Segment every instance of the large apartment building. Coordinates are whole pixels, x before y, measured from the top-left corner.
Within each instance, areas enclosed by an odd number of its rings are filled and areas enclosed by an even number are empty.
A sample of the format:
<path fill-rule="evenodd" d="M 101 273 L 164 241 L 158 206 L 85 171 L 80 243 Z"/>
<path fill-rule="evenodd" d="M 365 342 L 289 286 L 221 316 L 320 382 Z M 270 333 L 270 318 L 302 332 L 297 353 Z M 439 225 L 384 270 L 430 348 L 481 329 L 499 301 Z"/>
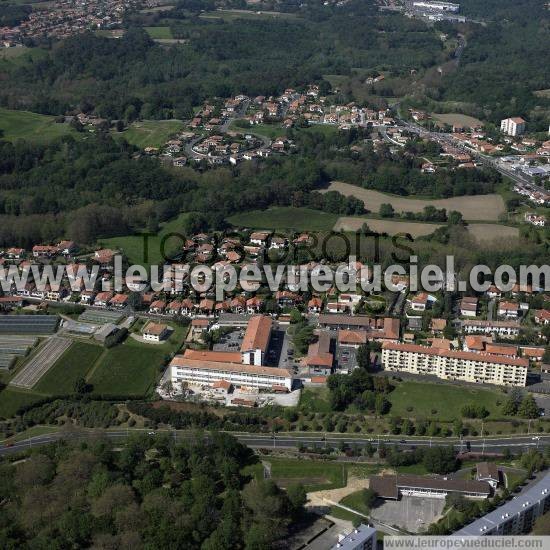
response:
<path fill-rule="evenodd" d="M 503 119 L 501 122 L 501 131 L 507 135 L 515 137 L 521 135 L 525 132 L 525 120 L 519 117 L 512 117 L 514 118 Z"/>
<path fill-rule="evenodd" d="M 496 509 L 459 530 L 453 533 L 453 537 L 497 536 L 518 535 L 530 532 L 536 519 L 550 510 L 550 473 L 546 473 L 542 480 Z"/>
<path fill-rule="evenodd" d="M 393 371 L 400 371 L 423 375 L 430 375 L 449 380 L 460 380 L 475 383 L 484 383 L 508 386 L 525 386 L 527 378 L 528 360 L 523 358 L 501 356 L 461 351 L 455 351 L 432 348 L 419 345 L 385 342 L 382 347 L 382 362 L 385 369 Z"/>

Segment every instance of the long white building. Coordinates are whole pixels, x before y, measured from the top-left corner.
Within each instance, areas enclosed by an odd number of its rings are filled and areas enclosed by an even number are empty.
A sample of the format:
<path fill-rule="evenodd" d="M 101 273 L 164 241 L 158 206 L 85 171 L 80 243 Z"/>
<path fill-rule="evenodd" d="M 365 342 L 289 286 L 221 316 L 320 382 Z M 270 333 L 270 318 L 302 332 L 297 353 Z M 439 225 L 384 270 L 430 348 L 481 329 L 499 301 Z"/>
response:
<path fill-rule="evenodd" d="M 518 335 L 520 331 L 520 323 L 517 321 L 494 321 L 471 319 L 463 320 L 461 324 L 463 330 L 465 334 L 485 334 L 490 335 L 495 334 L 502 337 L 514 337 Z"/>
<path fill-rule="evenodd" d="M 241 386 L 270 389 L 274 386 L 283 386 L 290 391 L 292 390 L 292 374 L 285 369 L 225 362 L 186 358 L 182 354 L 173 358 L 169 366 L 172 384 L 176 384 L 184 381 L 198 385 L 211 385 L 221 380 L 227 381 L 236 386 Z"/>
<path fill-rule="evenodd" d="M 508 386 L 525 386 L 527 378 L 528 360 L 523 358 L 499 356 L 495 355 L 461 351 L 444 350 L 412 344 L 385 342 L 382 347 L 382 363 L 385 369 L 393 371 L 400 371 L 423 375 L 430 375 L 449 380 L 460 380 L 475 383 L 484 383 Z"/>

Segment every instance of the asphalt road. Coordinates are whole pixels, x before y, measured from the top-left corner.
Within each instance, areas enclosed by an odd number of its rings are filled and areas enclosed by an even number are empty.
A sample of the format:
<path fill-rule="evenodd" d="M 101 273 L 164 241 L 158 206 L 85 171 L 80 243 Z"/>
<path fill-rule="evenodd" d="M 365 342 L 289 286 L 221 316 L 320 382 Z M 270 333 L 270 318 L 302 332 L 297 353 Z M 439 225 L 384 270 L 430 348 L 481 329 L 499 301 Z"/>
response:
<path fill-rule="evenodd" d="M 382 443 L 389 445 L 396 445 L 400 448 L 407 449 L 418 447 L 452 446 L 458 451 L 467 451 L 466 441 L 470 442 L 470 451 L 493 453 L 509 449 L 513 452 L 519 452 L 534 448 L 540 448 L 550 444 L 550 435 L 531 435 L 494 438 L 472 438 L 462 441 L 455 439 L 431 438 L 391 438 L 387 436 L 374 436 L 370 438 L 358 438 L 329 434 L 325 436 L 316 434 L 304 435 L 283 435 L 256 434 L 230 433 L 242 443 L 251 448 L 296 448 L 302 445 L 310 447 L 316 446 L 339 447 L 343 442 L 350 446 L 363 447 L 369 443 L 375 447 Z M 24 450 L 54 442 L 64 438 L 68 439 L 85 438 L 95 435 L 102 435 L 117 440 L 123 439 L 134 433 L 171 433 L 176 440 L 190 437 L 193 433 L 182 431 L 160 431 L 154 432 L 146 430 L 114 430 L 110 431 L 85 431 L 72 434 L 55 433 L 37 436 L 0 448 L 0 456 L 11 454 Z"/>

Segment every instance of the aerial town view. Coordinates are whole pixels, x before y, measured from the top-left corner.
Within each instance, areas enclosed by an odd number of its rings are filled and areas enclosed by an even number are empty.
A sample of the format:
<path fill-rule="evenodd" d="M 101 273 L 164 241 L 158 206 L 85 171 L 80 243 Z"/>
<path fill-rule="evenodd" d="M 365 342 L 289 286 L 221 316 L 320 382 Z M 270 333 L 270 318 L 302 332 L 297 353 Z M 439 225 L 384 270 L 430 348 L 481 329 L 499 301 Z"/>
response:
<path fill-rule="evenodd" d="M 550 4 L 543 0 L 311 0 L 0 0 L 0 547 L 8 549 L 375 550 L 398 548 L 550 548 Z"/>

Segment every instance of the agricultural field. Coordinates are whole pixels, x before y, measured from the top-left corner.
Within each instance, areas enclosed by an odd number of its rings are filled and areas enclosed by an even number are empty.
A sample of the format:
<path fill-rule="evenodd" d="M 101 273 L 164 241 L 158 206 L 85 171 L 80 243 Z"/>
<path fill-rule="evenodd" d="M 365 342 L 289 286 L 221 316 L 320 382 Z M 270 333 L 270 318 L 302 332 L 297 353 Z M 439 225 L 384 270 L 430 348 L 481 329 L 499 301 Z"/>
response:
<path fill-rule="evenodd" d="M 391 236 L 398 234 L 410 233 L 413 238 L 429 235 L 443 226 L 439 224 L 394 220 L 371 219 L 359 217 L 340 217 L 334 227 L 334 231 L 350 231 L 354 232 L 360 230 L 362 226 L 366 223 L 370 230 L 380 233 L 386 233 Z"/>
<path fill-rule="evenodd" d="M 46 396 L 32 392 L 21 390 L 17 388 L 6 387 L 3 391 L 0 392 L 0 418 L 10 418 L 14 416 L 19 408 L 23 406 L 30 405 L 45 398 Z"/>
<path fill-rule="evenodd" d="M 184 128 L 184 124 L 180 121 L 176 120 L 146 120 L 132 123 L 128 129 L 122 132 L 113 134 L 115 138 L 122 137 L 129 143 L 141 148 L 150 147 L 160 147 L 176 133 Z"/>
<path fill-rule="evenodd" d="M 173 37 L 170 27 L 157 26 L 159 27 L 144 27 L 145 30 L 149 35 L 152 39 L 172 39 Z"/>
<path fill-rule="evenodd" d="M 152 390 L 170 354 L 180 348 L 183 343 L 186 329 L 176 326 L 166 344 L 159 346 L 151 346 L 145 343 L 141 343 L 130 337 L 122 344 L 107 350 L 88 374 L 87 381 L 93 385 L 93 391 L 98 394 L 125 395 L 145 395 Z"/>
<path fill-rule="evenodd" d="M 37 143 L 47 143 L 67 134 L 78 135 L 67 123 L 56 123 L 53 116 L 47 116 L 27 111 L 11 110 L 0 107 L 0 130 L 3 134 L 3 139 L 10 141 L 14 141 L 18 139 L 25 139 Z"/>
<path fill-rule="evenodd" d="M 510 242 L 510 240 L 519 240 L 519 228 L 494 224 L 470 224 L 467 229 L 470 234 L 480 242 L 490 243 L 496 240 Z"/>
<path fill-rule="evenodd" d="M 275 207 L 264 210 L 257 210 L 234 215 L 227 219 L 233 226 L 263 229 L 295 230 L 300 231 L 330 231 L 338 219 L 337 215 L 331 214 L 316 210 L 305 208 L 283 207 Z"/>
<path fill-rule="evenodd" d="M 449 113 L 443 114 L 435 113 L 431 113 L 431 115 L 434 119 L 443 124 L 452 125 L 467 128 L 474 128 L 483 126 L 483 122 L 476 118 L 466 115 L 458 113 Z"/>
<path fill-rule="evenodd" d="M 37 350 L 10 381 L 10 386 L 15 386 L 27 389 L 33 388 L 38 382 L 54 365 L 57 361 L 74 342 L 70 339 L 58 337 L 52 337 Z"/>
<path fill-rule="evenodd" d="M 85 378 L 88 372 L 104 351 L 103 347 L 94 344 L 75 342 L 70 349 L 68 349 L 48 372 L 42 378 L 35 387 L 35 391 L 56 395 L 71 394 L 74 390 L 74 385 L 77 380 L 81 378 Z"/>
<path fill-rule="evenodd" d="M 354 196 L 364 202 L 367 209 L 373 212 L 378 212 L 382 204 L 390 202 L 397 213 L 408 212 L 421 213 L 425 206 L 431 205 L 437 208 L 444 208 L 448 211 L 455 210 L 461 212 L 465 220 L 474 221 L 498 221 L 500 215 L 506 212 L 505 203 L 501 196 L 496 194 L 456 197 L 445 199 L 419 199 L 396 196 L 383 193 L 373 190 L 366 189 L 348 183 L 333 181 L 326 191 L 335 190 L 346 196 Z"/>
<path fill-rule="evenodd" d="M 238 19 L 261 19 L 284 18 L 290 19 L 297 18 L 297 14 L 269 11 L 256 11 L 236 9 L 230 9 L 224 10 L 220 9 L 218 10 L 204 13 L 200 15 L 201 19 L 231 21 Z"/>
<path fill-rule="evenodd" d="M 171 233 L 177 233 L 183 236 L 183 225 L 186 218 L 193 214 L 185 213 L 162 225 L 158 235 L 148 238 L 146 248 L 143 236 L 137 235 L 131 235 L 100 240 L 100 245 L 107 248 L 117 249 L 122 251 L 128 259 L 130 264 L 139 264 L 147 267 L 151 265 L 162 265 L 164 262 L 161 251 L 161 243 L 164 237 Z M 177 245 L 181 246 L 182 242 L 175 237 L 168 239 L 164 242 L 165 254 L 169 252 L 173 246 Z"/>
<path fill-rule="evenodd" d="M 468 404 L 485 406 L 492 416 L 499 415 L 500 407 L 498 403 L 506 400 L 503 394 L 497 391 L 452 385 L 443 383 L 425 383 L 406 381 L 397 385 L 393 392 L 389 393 L 389 400 L 392 405 L 390 415 L 395 416 L 418 418 L 435 419 L 443 421 L 450 421 L 461 417 L 461 410 L 463 406 Z"/>

